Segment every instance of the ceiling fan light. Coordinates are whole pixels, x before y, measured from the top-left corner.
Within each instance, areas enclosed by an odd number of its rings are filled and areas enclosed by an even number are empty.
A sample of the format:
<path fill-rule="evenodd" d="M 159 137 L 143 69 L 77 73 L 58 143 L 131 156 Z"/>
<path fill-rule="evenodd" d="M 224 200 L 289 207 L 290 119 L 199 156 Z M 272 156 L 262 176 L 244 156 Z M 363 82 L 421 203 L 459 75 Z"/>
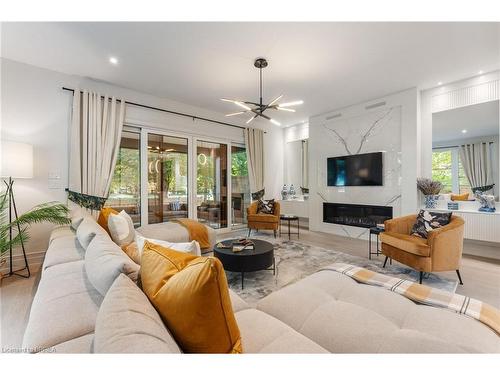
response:
<path fill-rule="evenodd" d="M 281 107 L 279 106 L 277 107 L 276 108 L 276 109 L 284 111 L 292 112 L 296 112 L 296 110 L 294 109 Z"/>
<path fill-rule="evenodd" d="M 248 111 L 252 110 L 250 109 L 252 108 L 243 103 L 238 101 L 234 101 L 235 104 L 247 110 Z"/>
<path fill-rule="evenodd" d="M 273 119 L 270 119 L 269 121 L 274 124 L 278 126 L 282 125 L 277 121 Z"/>
<path fill-rule="evenodd" d="M 278 108 L 279 107 L 288 107 L 292 106 L 299 105 L 303 104 L 303 100 L 298 100 L 296 101 L 295 101 L 279 104 Z"/>
<path fill-rule="evenodd" d="M 238 111 L 240 112 L 231 113 L 224 115 L 227 117 L 233 116 L 245 113 L 247 111 Z"/>
<path fill-rule="evenodd" d="M 268 106 L 272 106 L 273 105 L 279 100 L 283 97 L 283 94 L 277 97 L 268 104 Z"/>

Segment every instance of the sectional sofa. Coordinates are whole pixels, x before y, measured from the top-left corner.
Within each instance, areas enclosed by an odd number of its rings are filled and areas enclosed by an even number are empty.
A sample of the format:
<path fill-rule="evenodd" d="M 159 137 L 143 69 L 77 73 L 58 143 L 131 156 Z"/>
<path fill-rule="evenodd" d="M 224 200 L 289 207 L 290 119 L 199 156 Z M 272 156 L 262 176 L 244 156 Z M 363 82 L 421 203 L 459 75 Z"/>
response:
<path fill-rule="evenodd" d="M 420 305 L 382 288 L 360 284 L 348 277 L 336 272 L 323 270 L 260 300 L 256 306 L 250 306 L 230 290 L 233 308 L 242 337 L 244 353 L 483 353 L 500 352 L 500 339 L 494 331 L 476 320 L 441 309 Z M 22 346 L 32 352 L 63 353 L 142 353 L 146 352 L 165 353 L 182 353 L 180 349 L 145 295 L 133 280 L 138 278 L 139 266 L 132 262 L 95 221 L 87 217 L 76 230 L 70 226 L 57 228 L 51 234 L 50 242 L 42 268 L 40 281 L 33 302 Z"/>

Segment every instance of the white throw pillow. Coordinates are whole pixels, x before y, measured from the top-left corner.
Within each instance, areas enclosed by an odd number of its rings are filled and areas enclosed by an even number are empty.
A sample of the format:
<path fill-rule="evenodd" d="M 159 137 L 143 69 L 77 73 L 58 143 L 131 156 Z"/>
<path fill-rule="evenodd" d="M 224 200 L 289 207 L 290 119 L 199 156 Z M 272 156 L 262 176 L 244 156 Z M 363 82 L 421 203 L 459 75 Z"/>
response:
<path fill-rule="evenodd" d="M 122 247 L 128 245 L 134 241 L 135 233 L 133 222 L 130 216 L 123 210 L 117 215 L 115 214 L 110 214 L 108 218 L 108 227 L 111 237 L 116 244 Z"/>
<path fill-rule="evenodd" d="M 138 278 L 140 267 L 127 256 L 120 247 L 116 244 L 107 236 L 95 236 L 89 245 L 85 254 L 85 269 L 87 277 L 94 287 L 101 295 L 105 296 L 108 290 L 118 276 L 123 273 L 135 282 Z"/>
<path fill-rule="evenodd" d="M 91 217 L 85 217 L 78 226 L 76 232 L 76 236 L 81 246 L 86 250 L 90 243 L 96 235 L 108 236 L 106 231 Z"/>
<path fill-rule="evenodd" d="M 201 256 L 201 250 L 198 242 L 193 240 L 194 241 L 183 243 L 175 243 L 154 239 L 146 238 L 142 236 L 138 233 L 136 233 L 135 241 L 137 245 L 137 248 L 139 252 L 140 256 L 142 256 L 142 254 L 145 242 L 146 241 L 165 247 L 181 252 L 190 253 L 197 256 Z"/>

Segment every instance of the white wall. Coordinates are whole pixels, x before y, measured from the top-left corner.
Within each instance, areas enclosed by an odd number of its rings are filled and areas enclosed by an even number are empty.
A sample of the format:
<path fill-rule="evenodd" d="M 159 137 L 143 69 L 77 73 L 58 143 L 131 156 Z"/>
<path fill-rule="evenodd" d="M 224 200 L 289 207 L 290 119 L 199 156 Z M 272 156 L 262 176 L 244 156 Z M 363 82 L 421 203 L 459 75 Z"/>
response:
<path fill-rule="evenodd" d="M 309 151 L 310 211 L 310 229 L 355 237 L 366 236 L 366 230 L 353 227 L 346 228 L 333 224 L 322 223 L 322 207 L 324 199 L 328 201 L 343 201 L 353 203 L 359 203 L 383 205 L 386 197 L 401 195 L 393 204 L 395 208 L 394 216 L 416 212 L 417 202 L 416 178 L 420 170 L 419 109 L 418 91 L 413 88 L 363 103 L 331 111 L 327 113 L 311 117 L 309 121 Z M 347 154 L 343 144 L 325 134 L 325 125 L 330 124 L 335 128 L 342 126 L 342 136 L 349 142 L 358 144 L 367 124 L 378 113 L 392 108 L 397 109 L 398 119 L 387 119 L 387 123 L 370 136 L 362 152 L 383 151 L 394 156 L 399 154 L 399 159 L 391 161 L 390 169 L 394 170 L 394 174 L 385 167 L 385 179 L 391 178 L 383 187 L 355 187 L 335 188 L 326 186 L 326 157 Z M 385 104 L 374 109 L 366 108 L 373 104 L 385 102 Z M 343 124 L 341 119 L 348 119 Z"/>
<path fill-rule="evenodd" d="M 66 202 L 66 194 L 64 190 L 68 184 L 68 130 L 70 121 L 72 96 L 70 92 L 60 89 L 64 86 L 71 88 L 86 88 L 110 95 L 124 98 L 129 101 L 191 114 L 216 120 L 242 125 L 233 117 L 230 122 L 224 115 L 195 107 L 82 77 L 64 74 L 6 59 L 1 59 L 1 131 L 2 139 L 31 143 L 34 147 L 34 163 L 35 175 L 32 180 L 16 180 L 15 189 L 19 211 L 23 212 L 39 203 L 55 200 Z M 150 126 L 201 135 L 239 142 L 243 142 L 243 134 L 242 130 L 212 123 L 140 108 L 127 106 L 126 121 L 133 124 Z M 252 125 L 267 131 L 264 142 L 266 162 L 265 170 L 266 192 L 267 197 L 279 197 L 283 179 L 283 130 L 267 122 L 260 122 L 256 120 Z M 28 246 L 33 262 L 39 260 L 47 246 L 50 225 L 36 225 L 31 231 L 32 238 Z M 58 186 L 48 187 L 48 173 L 60 175 Z"/>

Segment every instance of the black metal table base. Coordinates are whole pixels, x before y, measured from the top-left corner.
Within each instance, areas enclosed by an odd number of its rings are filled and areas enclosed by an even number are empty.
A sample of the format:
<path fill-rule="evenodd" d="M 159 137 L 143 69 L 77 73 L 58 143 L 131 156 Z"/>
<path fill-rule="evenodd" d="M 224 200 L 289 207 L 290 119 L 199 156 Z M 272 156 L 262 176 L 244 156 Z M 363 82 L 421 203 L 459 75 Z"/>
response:
<path fill-rule="evenodd" d="M 297 239 L 301 238 L 300 237 L 300 221 L 298 217 L 287 218 L 285 217 L 280 217 L 279 235 L 281 238 L 282 232 L 282 221 L 284 220 L 288 222 L 288 237 L 289 241 L 291 239 L 291 235 L 297 235 Z M 297 221 L 297 232 L 291 232 L 291 221 Z"/>
<path fill-rule="evenodd" d="M 261 271 L 273 271 L 273 275 L 276 275 L 276 264 L 274 256 L 273 259 L 273 266 L 272 268 L 268 268 Z M 243 270 L 241 273 L 241 285 L 242 291 L 244 288 L 244 276 L 245 272 Z M 254 272 L 260 272 L 258 271 L 251 271 Z"/>
<path fill-rule="evenodd" d="M 379 234 L 385 231 L 381 228 L 375 227 L 369 229 L 369 251 L 368 256 L 369 254 L 369 260 L 371 260 L 371 255 L 376 255 L 377 257 L 381 254 L 379 242 Z M 372 252 L 372 235 L 375 235 L 376 239 L 376 252 Z"/>

